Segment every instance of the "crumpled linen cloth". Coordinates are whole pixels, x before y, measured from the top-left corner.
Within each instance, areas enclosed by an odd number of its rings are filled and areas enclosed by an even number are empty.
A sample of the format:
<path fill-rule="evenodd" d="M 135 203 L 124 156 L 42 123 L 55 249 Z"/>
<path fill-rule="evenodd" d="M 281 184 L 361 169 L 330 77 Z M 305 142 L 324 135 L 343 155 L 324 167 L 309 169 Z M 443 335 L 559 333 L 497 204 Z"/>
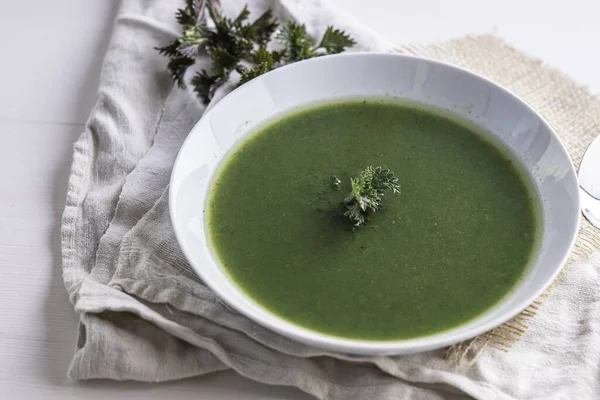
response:
<path fill-rule="evenodd" d="M 360 357 L 333 353 L 293 342 L 258 325 L 224 305 L 194 274 L 178 247 L 169 221 L 167 188 L 174 159 L 187 134 L 204 111 L 188 92 L 174 86 L 166 69 L 166 59 L 153 50 L 178 36 L 174 13 L 180 2 L 152 0 L 123 0 L 102 70 L 98 102 L 92 111 L 84 132 L 75 144 L 62 227 L 63 272 L 65 285 L 80 320 L 76 351 L 68 373 L 74 380 L 105 378 L 118 380 L 161 381 L 185 378 L 231 368 L 243 376 L 267 384 L 294 386 L 320 399 L 441 399 L 462 398 L 501 399 L 571 399 L 600 398 L 600 253 L 571 266 L 561 276 L 525 336 L 508 352 L 484 351 L 472 367 L 458 366 L 443 359 L 443 351 L 396 357 Z M 330 23 L 350 33 L 357 41 L 358 50 L 390 51 L 393 45 L 364 27 L 359 22 L 321 0 L 249 0 L 253 14 L 272 6 L 281 18 L 292 18 L 306 24 L 309 32 L 319 36 Z M 242 0 L 223 1 L 224 12 L 232 15 L 244 5 Z M 600 122 L 600 106 L 595 103 L 595 118 Z"/>

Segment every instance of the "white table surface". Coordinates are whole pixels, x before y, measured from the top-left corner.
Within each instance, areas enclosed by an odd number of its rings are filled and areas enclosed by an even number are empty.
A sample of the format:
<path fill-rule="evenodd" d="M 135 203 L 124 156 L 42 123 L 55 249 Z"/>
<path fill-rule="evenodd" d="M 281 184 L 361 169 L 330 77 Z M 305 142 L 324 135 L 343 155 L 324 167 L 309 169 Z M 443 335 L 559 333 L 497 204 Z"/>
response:
<path fill-rule="evenodd" d="M 100 66 L 110 33 L 117 2 L 106 0 L 29 0 L 0 0 L 0 50 L 3 54 L 0 71 L 0 272 L 0 399 L 31 399 L 108 398 L 147 399 L 171 397 L 181 399 L 306 399 L 305 395 L 294 389 L 271 387 L 251 382 L 228 372 L 164 384 L 118 383 L 112 382 L 74 383 L 66 378 L 66 371 L 74 349 L 76 320 L 61 280 L 59 227 L 71 158 L 71 145 L 81 132 L 90 109 L 95 102 Z M 598 20 L 600 1 L 596 0 L 514 0 L 492 1 L 470 0 L 427 0 L 411 1 L 389 0 L 331 0 L 395 43 L 427 43 L 473 33 L 495 32 L 519 48 L 537 56 L 558 67 L 597 93 L 600 89 L 600 26 Z"/>

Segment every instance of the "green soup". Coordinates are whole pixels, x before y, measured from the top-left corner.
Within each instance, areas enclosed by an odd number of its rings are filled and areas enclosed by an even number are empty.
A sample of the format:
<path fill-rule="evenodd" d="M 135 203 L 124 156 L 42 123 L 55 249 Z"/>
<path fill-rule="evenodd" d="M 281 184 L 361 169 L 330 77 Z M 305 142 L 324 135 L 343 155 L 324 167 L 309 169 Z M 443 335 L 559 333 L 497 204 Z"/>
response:
<path fill-rule="evenodd" d="M 244 292 L 271 312 L 305 328 L 338 337 L 368 340 L 388 340 L 412 338 L 436 333 L 464 323 L 488 310 L 510 291 L 523 275 L 534 250 L 537 233 L 536 201 L 529 185 L 508 156 L 470 128 L 433 112 L 375 100 L 327 104 L 296 112 L 263 127 L 235 149 L 223 164 L 212 185 L 207 207 L 209 239 L 217 256 L 231 277 Z M 349 179 L 368 165 L 389 167 L 399 179 L 402 194 L 384 196 L 384 208 L 372 214 L 367 225 L 352 232 L 342 201 L 350 189 Z M 332 174 L 343 180 L 338 191 L 331 184 Z"/>

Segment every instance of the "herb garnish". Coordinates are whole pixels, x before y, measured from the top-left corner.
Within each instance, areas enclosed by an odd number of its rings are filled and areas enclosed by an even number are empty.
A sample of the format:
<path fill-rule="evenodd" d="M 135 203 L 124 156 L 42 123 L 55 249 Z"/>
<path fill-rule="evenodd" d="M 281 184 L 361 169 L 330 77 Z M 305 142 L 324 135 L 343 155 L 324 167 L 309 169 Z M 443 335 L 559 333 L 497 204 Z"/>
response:
<path fill-rule="evenodd" d="M 343 182 L 335 175 L 331 175 L 331 182 L 333 187 L 337 190 L 339 190 L 340 186 L 340 184 Z"/>
<path fill-rule="evenodd" d="M 354 223 L 354 227 L 360 227 L 366 225 L 369 212 L 374 212 L 382 207 L 382 201 L 386 190 L 389 189 L 394 193 L 400 193 L 400 186 L 398 183 L 398 179 L 391 170 L 382 168 L 381 166 L 376 167 L 368 166 L 358 174 L 356 178 L 351 178 L 351 191 L 344 200 L 344 205 L 347 210 L 344 214 Z"/>
<path fill-rule="evenodd" d="M 326 54 L 336 54 L 355 44 L 354 40 L 344 32 L 329 26 L 318 44 L 308 36 L 305 25 L 290 22 L 280 27 L 270 8 L 253 22 L 248 22 L 249 13 L 247 5 L 234 20 L 221 15 L 218 0 L 186 0 L 185 8 L 178 10 L 176 16 L 178 23 L 182 26 L 183 35 L 168 45 L 156 50 L 169 58 L 168 68 L 175 82 L 181 87 L 185 87 L 184 74 L 194 64 L 201 50 L 205 51 L 211 59 L 211 67 L 209 71 L 204 69 L 196 73 L 191 81 L 196 93 L 204 103 L 209 103 L 217 89 L 227 82 L 232 72 L 236 71 L 241 76 L 238 86 L 281 65 Z M 269 49 L 267 46 L 273 37 L 279 44 L 278 49 Z"/>

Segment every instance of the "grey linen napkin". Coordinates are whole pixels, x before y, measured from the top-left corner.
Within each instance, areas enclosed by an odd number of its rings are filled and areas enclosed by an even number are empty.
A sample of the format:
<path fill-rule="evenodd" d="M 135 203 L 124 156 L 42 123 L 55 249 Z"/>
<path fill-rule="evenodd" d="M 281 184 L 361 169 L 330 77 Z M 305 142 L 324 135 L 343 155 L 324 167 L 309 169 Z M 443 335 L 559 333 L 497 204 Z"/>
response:
<path fill-rule="evenodd" d="M 562 367 L 587 379 L 583 385 L 555 368 L 544 369 L 550 348 L 523 341 L 522 350 L 508 354 L 483 354 L 475 367 L 465 371 L 445 361 L 440 351 L 402 357 L 356 357 L 324 351 L 293 342 L 256 324 L 223 304 L 192 271 L 177 245 L 169 220 L 167 189 L 172 165 L 183 140 L 204 111 L 188 92 L 174 87 L 166 69 L 166 60 L 154 50 L 179 35 L 173 16 L 179 2 L 124 0 L 118 13 L 111 43 L 104 62 L 98 99 L 80 139 L 75 144 L 62 230 L 64 283 L 80 319 L 77 348 L 68 374 L 75 379 L 106 378 L 120 380 L 160 381 L 179 379 L 230 368 L 251 379 L 270 384 L 294 386 L 321 399 L 414 399 L 547 397 L 559 390 L 582 398 L 598 392 L 598 343 L 598 325 L 590 320 L 583 341 L 579 321 L 600 314 L 600 306 L 589 306 L 585 314 L 570 312 L 572 329 L 561 335 L 556 334 L 558 319 L 553 313 L 532 336 L 555 334 L 555 338 L 579 344 Z M 329 23 L 351 32 L 361 50 L 390 50 L 390 44 L 320 0 L 248 1 L 254 14 L 271 5 L 282 18 L 294 18 L 307 25 L 309 32 L 320 34 Z M 555 312 L 567 311 L 569 291 L 556 288 Z M 241 8 L 242 1 L 223 1 L 226 14 Z M 581 286 L 597 277 L 593 268 L 575 284 Z M 591 292 L 586 295 L 589 304 L 600 304 L 600 297 Z M 543 383 L 540 371 L 555 380 Z M 587 360 L 584 366 L 577 363 L 579 356 Z M 599 256 L 588 265 L 600 265 Z M 522 355 L 528 362 L 519 362 Z"/>

